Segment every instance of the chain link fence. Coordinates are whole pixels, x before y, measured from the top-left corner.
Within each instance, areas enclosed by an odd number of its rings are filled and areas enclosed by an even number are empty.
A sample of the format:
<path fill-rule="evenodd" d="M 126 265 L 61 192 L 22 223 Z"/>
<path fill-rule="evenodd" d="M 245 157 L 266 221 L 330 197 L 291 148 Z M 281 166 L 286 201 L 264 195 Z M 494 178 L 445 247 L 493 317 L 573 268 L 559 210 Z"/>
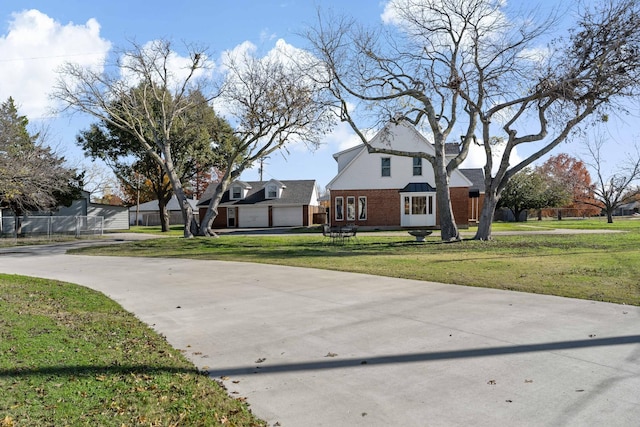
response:
<path fill-rule="evenodd" d="M 0 237 L 18 238 L 18 236 L 25 237 L 51 238 L 53 236 L 60 235 L 80 237 L 87 236 L 99 236 L 103 235 L 104 229 L 104 217 L 100 216 L 42 216 L 12 217 L 4 216 L 0 218 Z"/>

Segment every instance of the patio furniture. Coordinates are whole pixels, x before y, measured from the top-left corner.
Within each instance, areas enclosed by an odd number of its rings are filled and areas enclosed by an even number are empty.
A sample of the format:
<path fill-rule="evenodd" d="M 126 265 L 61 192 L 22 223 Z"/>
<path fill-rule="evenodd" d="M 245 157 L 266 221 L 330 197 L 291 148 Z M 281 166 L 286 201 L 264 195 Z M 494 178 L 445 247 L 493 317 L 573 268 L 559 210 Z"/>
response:
<path fill-rule="evenodd" d="M 347 243 L 348 242 L 353 241 L 357 241 L 357 233 L 358 227 L 355 225 L 347 225 L 343 227 L 342 227 L 340 231 L 341 238 L 343 243 L 344 243 L 346 238 Z"/>

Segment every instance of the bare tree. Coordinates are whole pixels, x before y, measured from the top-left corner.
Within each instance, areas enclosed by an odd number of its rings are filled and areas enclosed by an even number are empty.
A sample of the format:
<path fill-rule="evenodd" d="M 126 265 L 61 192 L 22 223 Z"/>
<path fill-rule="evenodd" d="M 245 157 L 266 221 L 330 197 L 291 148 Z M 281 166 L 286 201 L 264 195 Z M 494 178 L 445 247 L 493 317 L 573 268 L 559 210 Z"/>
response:
<path fill-rule="evenodd" d="M 579 125 L 599 112 L 606 119 L 606 108 L 623 99 L 629 99 L 639 94 L 640 60 L 640 8 L 636 0 L 605 0 L 593 10 L 583 10 L 575 28 L 566 40 L 559 40 L 551 45 L 546 59 L 536 68 L 529 67 L 526 74 L 514 72 L 513 79 L 497 79 L 499 91 L 492 97 L 484 84 L 479 92 L 487 94 L 481 98 L 491 102 L 470 101 L 469 105 L 480 117 L 483 144 L 487 160 L 485 167 L 485 198 L 476 239 L 491 239 L 491 226 L 495 207 L 503 190 L 512 176 L 548 153 L 577 130 Z M 510 165 L 509 159 L 515 147 L 531 143 L 538 143 L 536 151 L 516 165 Z M 504 150 L 495 167 L 494 162 L 495 147 L 491 141 L 502 140 Z M 484 68 L 478 68 L 479 75 L 485 75 Z M 508 86 L 519 89 L 517 92 L 507 90 Z M 493 123 L 503 123 L 501 128 Z"/>
<path fill-rule="evenodd" d="M 178 137 L 174 133 L 177 123 L 184 120 L 187 114 L 204 102 L 208 102 L 218 94 L 216 86 L 206 78 L 211 64 L 207 59 L 205 51 L 192 46 L 186 46 L 189 55 L 180 66 L 170 41 L 158 40 L 143 46 L 134 42 L 129 50 L 122 51 L 112 72 L 98 72 L 69 62 L 63 67 L 53 96 L 63 103 L 64 108 L 89 114 L 101 121 L 132 135 L 149 155 L 164 169 L 181 206 L 185 226 L 184 235 L 190 238 L 199 228 L 183 188 L 173 155 L 173 146 Z M 204 101 L 199 97 L 193 97 L 189 95 L 197 90 L 204 95 Z M 185 121 L 187 128 L 190 123 Z"/>
<path fill-rule="evenodd" d="M 230 57 L 226 64 L 227 74 L 224 86 L 219 101 L 225 104 L 231 124 L 235 124 L 234 137 L 230 142 L 234 147 L 227 159 L 227 165 L 215 188 L 202 221 L 201 235 L 215 235 L 211 227 L 218 212 L 218 205 L 229 185 L 249 166 L 294 142 L 302 142 L 312 149 L 318 145 L 322 136 L 329 131 L 333 124 L 333 116 L 327 108 L 328 103 L 323 92 L 309 76 L 314 71 L 300 66 L 304 61 L 296 63 L 291 59 L 297 53 L 283 51 L 261 58 L 257 58 L 248 53 L 235 57 Z"/>
<path fill-rule="evenodd" d="M 350 124 L 370 152 L 425 158 L 434 168 L 437 205 L 443 240 L 459 240 L 459 235 L 452 209 L 449 187 L 450 174 L 464 161 L 476 136 L 478 114 L 492 98 L 503 94 L 501 90 L 516 78 L 527 74 L 531 62 L 518 56 L 550 27 L 551 19 L 532 26 L 531 20 L 522 19 L 518 25 L 508 21 L 502 11 L 504 2 L 489 0 L 392 0 L 386 8 L 397 28 L 387 29 L 364 29 L 351 20 L 336 17 L 320 18 L 316 27 L 308 32 L 307 37 L 312 43 L 314 53 L 323 61 L 327 71 L 327 87 L 339 102 L 340 118 Z M 395 149 L 390 141 L 388 148 L 372 148 L 363 128 L 378 127 L 389 121 L 407 121 L 430 134 L 435 151 L 407 152 Z M 459 153 L 453 158 L 445 157 L 445 145 L 448 141 L 459 145 Z M 363 107 L 353 113 L 351 106 Z M 363 116 L 374 121 L 364 121 Z"/>
<path fill-rule="evenodd" d="M 589 202 L 589 204 L 603 209 L 606 213 L 608 223 L 613 223 L 613 212 L 622 205 L 633 201 L 640 193 L 640 186 L 632 186 L 635 181 L 640 180 L 640 147 L 634 144 L 635 154 L 625 156 L 625 160 L 619 165 L 616 172 L 608 176 L 604 170 L 605 162 L 602 156 L 602 149 L 605 143 L 605 139 L 599 135 L 595 140 L 587 140 L 585 144 L 588 153 L 586 160 L 582 160 L 596 173 L 596 178 L 592 188 L 596 199 L 595 203 Z"/>

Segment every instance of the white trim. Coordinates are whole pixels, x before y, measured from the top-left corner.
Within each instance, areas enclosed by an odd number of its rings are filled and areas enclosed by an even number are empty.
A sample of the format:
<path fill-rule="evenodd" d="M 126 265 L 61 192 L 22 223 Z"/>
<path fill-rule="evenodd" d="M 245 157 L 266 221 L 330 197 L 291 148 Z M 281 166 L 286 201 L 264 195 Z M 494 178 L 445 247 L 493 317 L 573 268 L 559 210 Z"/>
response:
<path fill-rule="evenodd" d="M 357 217 L 358 221 L 366 221 L 367 219 L 368 211 L 367 213 L 368 205 L 367 196 L 358 196 L 357 199 Z M 364 200 L 364 203 L 361 203 L 361 200 Z"/>
<path fill-rule="evenodd" d="M 337 196 L 333 199 L 335 200 L 334 209 L 334 216 L 336 221 L 345 221 L 344 197 L 342 196 Z M 338 218 L 338 206 L 342 207 L 341 208 L 340 213 L 341 218 Z M 338 204 L 338 200 L 342 201 L 341 202 L 340 205 Z"/>

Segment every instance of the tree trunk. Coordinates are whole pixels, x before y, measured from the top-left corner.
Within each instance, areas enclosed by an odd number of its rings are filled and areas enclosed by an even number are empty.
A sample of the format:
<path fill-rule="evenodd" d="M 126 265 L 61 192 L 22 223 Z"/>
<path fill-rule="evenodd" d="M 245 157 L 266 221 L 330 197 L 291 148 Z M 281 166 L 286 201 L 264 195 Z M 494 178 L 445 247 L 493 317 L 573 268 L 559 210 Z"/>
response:
<path fill-rule="evenodd" d="M 493 219 L 498 201 L 496 196 L 491 191 L 485 193 L 485 197 L 479 219 L 477 232 L 474 238 L 476 240 L 492 240 L 492 227 Z"/>
<path fill-rule="evenodd" d="M 433 165 L 436 188 L 436 203 L 438 210 L 442 241 L 459 241 L 460 237 L 453 213 L 449 188 L 449 176 L 447 172 L 445 162 L 439 162 L 437 158 L 441 155 L 444 159 L 444 145 L 440 153 L 436 153 L 436 165 Z M 443 166 L 437 166 L 438 162 Z"/>
<path fill-rule="evenodd" d="M 170 218 L 169 213 L 167 207 L 167 201 L 163 198 L 158 198 L 158 205 L 161 228 L 161 232 L 168 232 L 170 229 Z"/>
<path fill-rule="evenodd" d="M 606 210 L 607 216 L 607 223 L 612 224 L 613 222 L 613 210 L 608 209 Z"/>
<path fill-rule="evenodd" d="M 228 175 L 224 175 L 221 179 L 216 188 L 209 202 L 206 213 L 201 222 L 200 231 L 199 235 L 204 236 L 210 236 L 217 237 L 217 234 L 212 229 L 213 223 L 218 214 L 218 206 L 224 194 L 231 182 L 231 177 Z"/>
<path fill-rule="evenodd" d="M 192 238 L 194 234 L 198 234 L 200 228 L 193 214 L 193 210 L 190 204 L 186 195 L 183 190 L 181 184 L 178 189 L 174 187 L 174 191 L 176 195 L 178 203 L 181 207 L 182 215 L 184 223 L 184 238 Z"/>

